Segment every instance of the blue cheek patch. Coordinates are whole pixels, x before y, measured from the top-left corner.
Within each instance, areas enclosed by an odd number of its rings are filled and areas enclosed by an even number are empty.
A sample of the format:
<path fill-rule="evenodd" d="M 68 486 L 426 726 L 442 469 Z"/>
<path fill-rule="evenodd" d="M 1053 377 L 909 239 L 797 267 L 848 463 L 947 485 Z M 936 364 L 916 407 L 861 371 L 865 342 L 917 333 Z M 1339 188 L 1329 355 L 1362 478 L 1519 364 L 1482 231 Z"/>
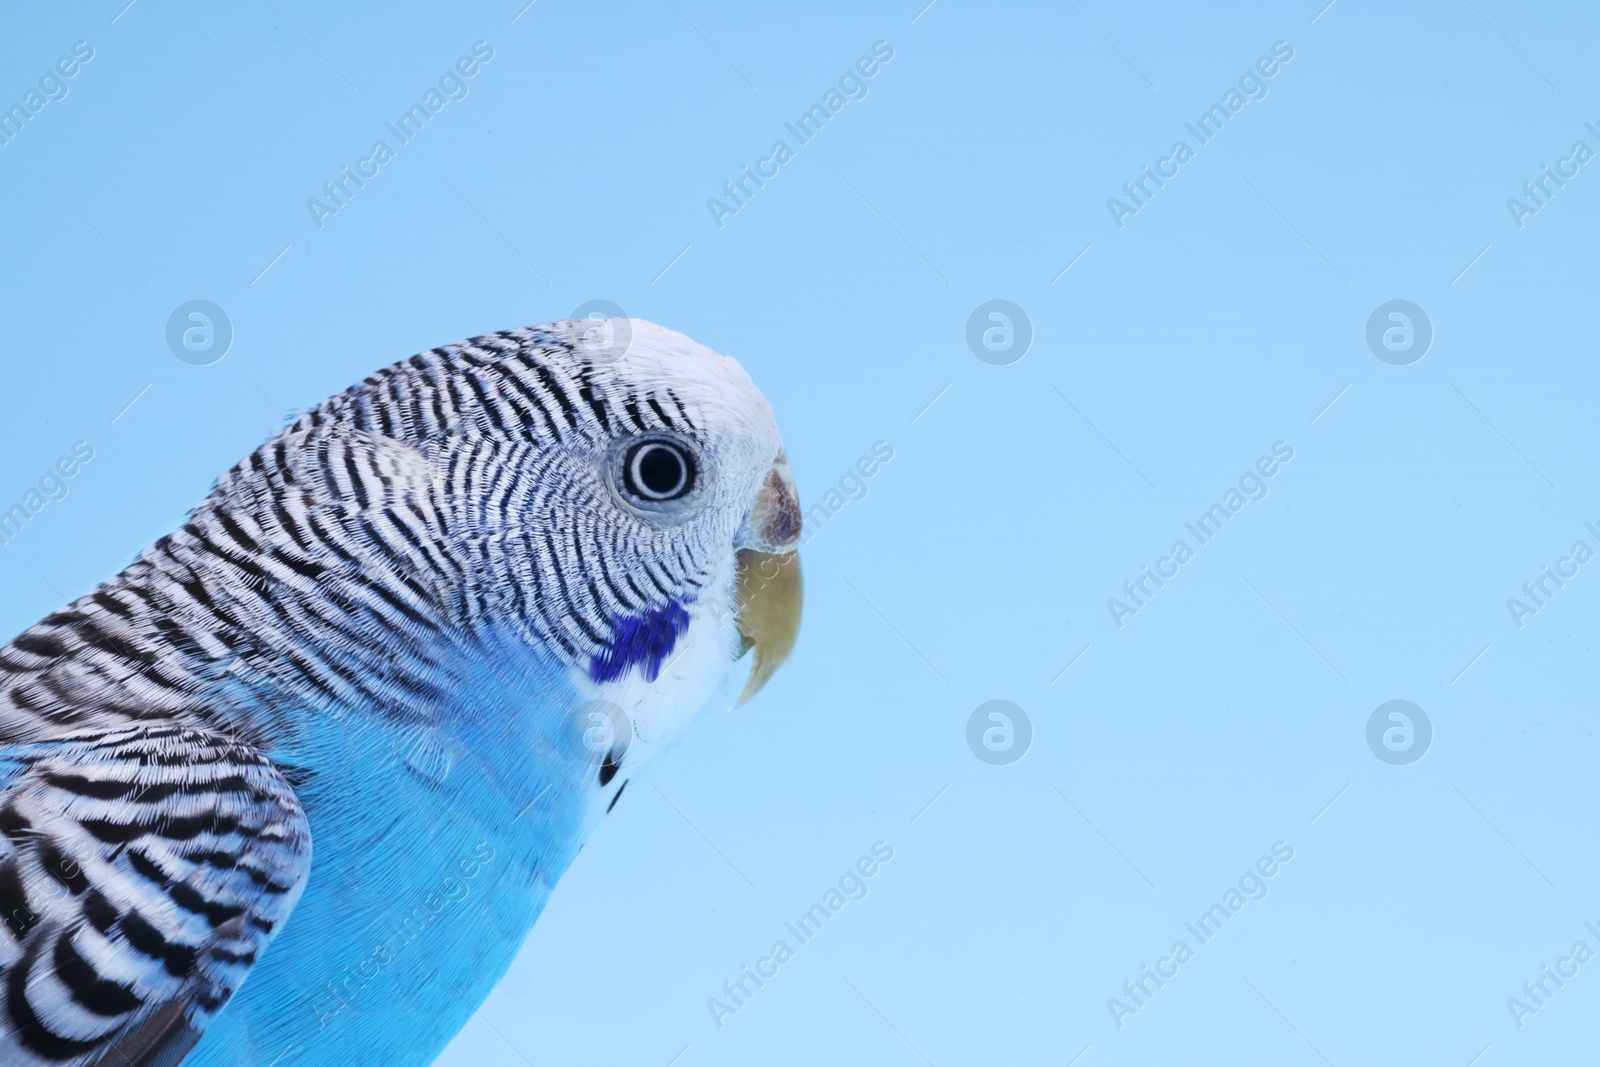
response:
<path fill-rule="evenodd" d="M 676 602 L 669 602 L 666 606 L 635 616 L 626 617 L 614 622 L 612 643 L 608 649 L 592 657 L 589 669 L 590 678 L 598 684 L 618 680 L 632 667 L 638 666 L 647 682 L 656 681 L 662 665 L 689 627 L 690 620 L 688 612 Z"/>

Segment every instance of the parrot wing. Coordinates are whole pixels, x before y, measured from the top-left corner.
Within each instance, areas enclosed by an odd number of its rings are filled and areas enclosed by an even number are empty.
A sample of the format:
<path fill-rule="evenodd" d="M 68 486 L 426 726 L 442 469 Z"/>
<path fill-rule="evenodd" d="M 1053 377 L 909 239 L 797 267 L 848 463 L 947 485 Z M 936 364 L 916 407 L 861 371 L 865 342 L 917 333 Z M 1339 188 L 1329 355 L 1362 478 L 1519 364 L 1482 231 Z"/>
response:
<path fill-rule="evenodd" d="M 165 723 L 83 733 L 0 751 L 0 1062 L 22 1067 L 176 1067 L 234 992 L 294 906 L 309 874 L 311 845 L 307 821 L 292 788 L 273 764 L 249 746 L 203 729 Z"/>

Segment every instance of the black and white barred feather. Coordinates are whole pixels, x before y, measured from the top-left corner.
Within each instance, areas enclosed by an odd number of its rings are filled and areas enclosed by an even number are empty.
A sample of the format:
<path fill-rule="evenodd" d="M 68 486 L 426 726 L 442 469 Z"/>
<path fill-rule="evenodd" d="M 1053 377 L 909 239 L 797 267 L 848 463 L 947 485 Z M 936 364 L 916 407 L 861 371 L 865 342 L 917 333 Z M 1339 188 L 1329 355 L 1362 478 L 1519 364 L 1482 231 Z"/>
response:
<path fill-rule="evenodd" d="M 143 1052 L 187 1050 L 211 1014 L 225 1004 L 301 893 L 311 849 L 305 816 L 284 777 L 255 751 L 202 731 L 175 726 L 137 726 L 13 749 L 0 775 L 4 798 L 0 808 L 0 971 L 8 1026 L 0 1027 L 0 1063 L 87 1062 L 138 1063 Z"/>

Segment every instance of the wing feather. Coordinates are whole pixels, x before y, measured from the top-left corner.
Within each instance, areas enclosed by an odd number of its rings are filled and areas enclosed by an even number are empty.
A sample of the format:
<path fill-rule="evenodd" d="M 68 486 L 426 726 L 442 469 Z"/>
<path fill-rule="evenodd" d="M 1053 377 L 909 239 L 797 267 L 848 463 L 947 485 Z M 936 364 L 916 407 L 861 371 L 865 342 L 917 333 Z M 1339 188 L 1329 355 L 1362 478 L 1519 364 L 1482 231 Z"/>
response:
<path fill-rule="evenodd" d="M 234 992 L 295 905 L 310 869 L 309 827 L 292 788 L 273 764 L 250 746 L 199 728 L 162 724 L 80 734 L 0 752 L 0 1062 L 27 1067 L 168 1066 L 177 1064 Z"/>

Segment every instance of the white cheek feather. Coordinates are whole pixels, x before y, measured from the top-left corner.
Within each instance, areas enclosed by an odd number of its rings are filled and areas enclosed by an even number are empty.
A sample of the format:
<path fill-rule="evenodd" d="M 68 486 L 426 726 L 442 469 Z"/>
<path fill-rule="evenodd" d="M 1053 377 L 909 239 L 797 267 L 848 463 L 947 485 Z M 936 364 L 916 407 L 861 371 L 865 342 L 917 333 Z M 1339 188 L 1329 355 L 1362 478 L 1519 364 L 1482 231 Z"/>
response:
<path fill-rule="evenodd" d="M 595 683 L 585 675 L 575 675 L 575 687 L 586 700 L 604 700 L 622 709 L 633 723 L 634 736 L 620 767 L 625 777 L 654 759 L 678 738 L 702 711 L 732 708 L 748 671 L 749 658 L 736 661 L 740 640 L 732 599 L 736 563 L 730 553 L 726 574 L 717 574 L 700 599 L 689 608 L 690 622 L 687 631 L 676 643 L 654 681 L 647 681 L 637 666 L 615 682 Z"/>

